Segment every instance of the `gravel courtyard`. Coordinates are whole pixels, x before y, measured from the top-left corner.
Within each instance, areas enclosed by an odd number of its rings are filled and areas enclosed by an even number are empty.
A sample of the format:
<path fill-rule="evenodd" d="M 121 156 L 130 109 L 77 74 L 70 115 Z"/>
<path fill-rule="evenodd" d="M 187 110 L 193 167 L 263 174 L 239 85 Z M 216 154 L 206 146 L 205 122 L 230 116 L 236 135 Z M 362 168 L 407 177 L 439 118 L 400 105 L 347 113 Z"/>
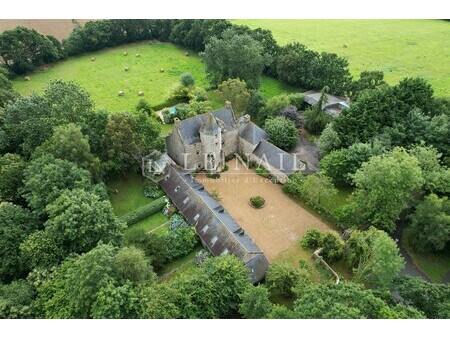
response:
<path fill-rule="evenodd" d="M 321 230 L 329 230 L 328 226 L 318 218 L 302 207 L 283 193 L 281 185 L 277 185 L 256 174 L 254 170 L 247 170 L 236 158 L 228 162 L 229 170 L 221 174 L 219 179 L 207 178 L 205 174 L 200 174 L 195 178 L 210 192 L 216 189 L 221 199 L 221 203 L 227 211 L 242 227 L 263 251 L 270 262 L 279 254 L 296 244 L 308 228 L 317 228 Z M 265 199 L 266 205 L 261 209 L 254 209 L 248 203 L 250 197 L 260 195 Z"/>

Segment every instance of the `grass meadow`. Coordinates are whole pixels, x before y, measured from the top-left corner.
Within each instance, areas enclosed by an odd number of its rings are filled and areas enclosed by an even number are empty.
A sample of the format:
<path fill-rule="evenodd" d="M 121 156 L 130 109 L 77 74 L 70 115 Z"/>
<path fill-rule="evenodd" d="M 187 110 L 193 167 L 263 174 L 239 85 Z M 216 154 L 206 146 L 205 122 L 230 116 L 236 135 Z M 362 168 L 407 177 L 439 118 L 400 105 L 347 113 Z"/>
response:
<path fill-rule="evenodd" d="M 44 67 L 29 75 L 31 80 L 25 82 L 23 77 L 18 77 L 13 81 L 14 89 L 23 95 L 28 95 L 34 92 L 41 93 L 49 81 L 56 79 L 76 82 L 89 92 L 95 104 L 97 109 L 105 109 L 111 112 L 126 111 L 133 111 L 141 98 L 145 98 L 152 106 L 164 103 L 168 98 L 172 90 L 179 82 L 180 75 L 185 72 L 190 72 L 196 80 L 196 85 L 207 89 L 209 85 L 207 81 L 204 66 L 196 54 L 187 50 L 169 43 L 153 42 L 142 42 L 114 47 L 72 58 Z M 267 97 L 271 97 L 286 92 L 294 92 L 299 90 L 268 77 L 262 77 L 261 93 Z M 215 91 L 209 91 L 209 97 L 214 109 L 224 106 L 223 100 L 219 97 Z M 139 91 L 144 91 L 144 97 L 137 96 Z M 125 95 L 121 98 L 118 94 L 122 90 Z M 125 67 L 129 67 L 129 71 L 125 71 Z M 129 53 L 125 57 L 124 52 Z M 140 57 L 135 56 L 140 53 Z M 95 61 L 90 60 L 95 57 Z M 188 52 L 189 56 L 184 55 Z"/>
<path fill-rule="evenodd" d="M 388 83 L 395 84 L 404 77 L 413 77 L 417 76 L 425 78 L 433 87 L 437 96 L 450 98 L 450 22 L 438 20 L 232 20 L 233 23 L 246 25 L 252 28 L 262 28 L 271 30 L 275 39 L 282 45 L 292 42 L 300 42 L 313 50 L 331 52 L 344 57 L 348 60 L 352 76 L 357 77 L 363 70 L 382 70 Z"/>

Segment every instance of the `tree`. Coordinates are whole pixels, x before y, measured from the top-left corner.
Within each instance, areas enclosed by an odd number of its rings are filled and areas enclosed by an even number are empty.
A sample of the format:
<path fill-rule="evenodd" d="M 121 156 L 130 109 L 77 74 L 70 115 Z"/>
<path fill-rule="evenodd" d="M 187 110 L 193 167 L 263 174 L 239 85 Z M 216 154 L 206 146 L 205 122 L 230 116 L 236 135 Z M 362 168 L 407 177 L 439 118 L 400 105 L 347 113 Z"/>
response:
<path fill-rule="evenodd" d="M 311 284 L 311 278 L 308 272 L 304 269 L 298 268 L 294 268 L 286 264 L 280 264 L 274 263 L 270 265 L 266 275 L 266 280 L 269 290 L 273 293 L 279 293 L 284 296 L 289 298 L 293 298 L 295 294 L 295 289 L 300 283 L 303 287 Z"/>
<path fill-rule="evenodd" d="M 180 77 L 180 84 L 184 87 L 194 87 L 195 85 L 195 80 L 191 73 L 187 72 L 184 72 Z"/>
<path fill-rule="evenodd" d="M 50 63 L 58 60 L 61 56 L 58 52 L 57 46 L 54 45 L 53 41 L 42 35 L 33 29 L 28 29 L 24 27 L 18 27 L 13 30 L 4 31 L 0 36 L 0 56 L 7 67 L 16 74 L 23 74 L 32 71 L 37 67 L 45 63 Z"/>
<path fill-rule="evenodd" d="M 0 157 L 0 200 L 13 202 L 17 202 L 21 200 L 20 196 L 19 191 L 23 185 L 23 173 L 26 166 L 26 162 L 24 160 L 20 155 L 16 154 L 10 154 L 8 153 Z"/>
<path fill-rule="evenodd" d="M 18 280 L 11 283 L 12 284 L 0 285 L 0 318 L 5 319 L 24 319 L 33 318 L 35 314 L 34 313 L 32 303 L 35 297 L 35 292 L 30 284 L 25 280 Z"/>
<path fill-rule="evenodd" d="M 360 91 L 374 89 L 387 83 L 384 80 L 384 73 L 381 71 L 364 71 L 360 73 L 360 78 L 352 83 L 352 99 L 354 100 L 356 99 Z"/>
<path fill-rule="evenodd" d="M 411 230 L 412 234 L 411 239 L 411 243 L 416 250 L 425 252 L 434 251 L 442 251 L 450 240 L 450 202 L 447 197 L 440 198 L 434 194 L 430 194 L 421 202 L 417 206 L 415 211 L 411 217 Z"/>
<path fill-rule="evenodd" d="M 212 36 L 205 48 L 204 52 L 199 54 L 206 67 L 206 73 L 212 85 L 217 86 L 222 82 L 230 78 L 239 78 L 243 80 L 252 88 L 258 88 L 260 83 L 260 77 L 263 71 L 264 67 L 270 63 L 270 56 L 264 52 L 263 45 L 247 34 L 238 34 L 234 29 L 227 29 L 221 34 L 220 38 Z"/>
<path fill-rule="evenodd" d="M 450 287 L 448 284 L 432 283 L 428 282 L 416 277 L 405 275 L 395 281 L 396 290 L 397 290 L 402 298 L 409 304 L 426 314 L 427 318 L 449 318 L 450 312 L 449 310 L 450 306 Z"/>
<path fill-rule="evenodd" d="M 147 233 L 143 230 L 137 230 L 139 231 L 125 232 L 125 242 L 128 246 L 132 245 L 140 249 L 144 252 L 146 256 L 149 260 L 151 264 L 155 269 L 159 269 L 166 263 L 169 258 L 169 250 L 165 238 L 158 236 L 153 233 Z"/>
<path fill-rule="evenodd" d="M 385 230 L 391 233 L 395 228 L 395 221 L 400 214 L 409 204 L 413 198 L 413 192 L 421 188 L 423 181 L 421 170 L 417 159 L 411 156 L 402 148 L 395 148 L 392 152 L 382 155 L 372 157 L 368 162 L 364 163 L 354 176 L 354 181 L 356 189 L 351 198 L 351 202 L 355 206 L 357 214 L 363 222 Z"/>
<path fill-rule="evenodd" d="M 114 268 L 114 260 L 118 250 L 110 245 L 101 244 L 90 251 L 78 257 L 66 259 L 47 279 L 44 283 L 38 286 L 39 295 L 35 305 L 41 317 L 46 318 L 137 318 L 138 302 L 137 291 L 129 280 L 122 280 L 118 277 Z"/>
<path fill-rule="evenodd" d="M 2 146 L 2 152 L 19 153 L 29 157 L 36 147 L 44 141 L 51 135 L 54 122 L 51 118 L 49 103 L 43 98 L 34 93 L 27 97 L 23 97 L 19 98 L 12 103 L 6 106 L 3 124 L 0 124 L 1 131 L 0 135 L 2 138 L 0 141 L 0 146 Z"/>
<path fill-rule="evenodd" d="M 346 245 L 346 260 L 349 267 L 353 268 L 354 278 L 355 282 L 364 282 L 368 284 L 372 287 L 379 288 L 390 287 L 394 279 L 404 267 L 404 260 L 400 253 L 396 242 L 385 232 L 372 227 L 365 231 L 353 231 Z"/>
<path fill-rule="evenodd" d="M 297 144 L 299 138 L 298 131 L 293 122 L 283 117 L 275 117 L 267 120 L 264 126 L 265 131 L 269 134 L 269 140 L 276 146 L 284 150 L 288 151 Z"/>
<path fill-rule="evenodd" d="M 317 103 L 312 107 L 308 109 L 304 112 L 305 120 L 304 124 L 306 129 L 307 129 L 313 133 L 318 133 L 322 132 L 325 128 L 327 124 L 331 123 L 332 117 L 328 113 L 323 110 L 323 105 L 327 103 L 327 98 L 326 94 L 330 88 L 324 87 L 321 92 L 321 95 Z"/>
<path fill-rule="evenodd" d="M 8 74 L 6 70 L 1 65 L 0 67 L 0 109 L 4 108 L 8 103 L 12 101 L 18 97 L 18 94 L 13 90 L 13 86 L 12 83 L 8 77 Z"/>
<path fill-rule="evenodd" d="M 337 191 L 329 178 L 325 175 L 321 175 L 313 174 L 306 177 L 302 183 L 301 187 L 299 188 L 300 196 L 308 202 L 314 205 L 320 205 L 323 199 L 327 200 L 331 198 L 337 194 Z"/>
<path fill-rule="evenodd" d="M 251 94 L 247 87 L 246 82 L 239 79 L 229 79 L 223 82 L 218 86 L 218 90 L 221 97 L 223 99 L 231 102 L 234 112 L 239 116 L 246 112 L 249 102 Z"/>
<path fill-rule="evenodd" d="M 297 107 L 291 105 L 281 109 L 278 114 L 281 116 L 286 118 L 290 120 L 295 123 L 296 128 L 300 128 L 302 125 L 302 124 L 299 113 L 298 112 Z"/>
<path fill-rule="evenodd" d="M 242 300 L 239 309 L 240 314 L 247 319 L 261 319 L 267 316 L 271 310 L 272 305 L 269 299 L 269 293 L 267 289 L 263 286 L 249 287 L 241 296 Z"/>
<path fill-rule="evenodd" d="M 71 123 L 66 125 L 59 126 L 54 128 L 53 135 L 34 151 L 33 156 L 34 158 L 47 154 L 59 159 L 66 160 L 75 163 L 81 168 L 88 170 L 98 179 L 100 175 L 100 162 L 98 158 L 91 154 L 88 138 L 83 135 L 79 126 Z"/>
<path fill-rule="evenodd" d="M 49 218 L 45 224 L 45 229 L 58 245 L 67 253 L 82 253 L 90 250 L 96 246 L 99 241 L 106 243 L 112 242 L 117 245 L 121 240 L 125 224 L 115 216 L 111 204 L 108 200 L 102 200 L 97 194 L 80 189 L 72 189 L 64 192 L 45 208 Z"/>
<path fill-rule="evenodd" d="M 140 284 L 144 283 L 148 281 L 156 281 L 156 276 L 143 251 L 133 246 L 129 247 L 124 247 L 119 250 L 116 255 L 114 259 L 114 265 L 117 272 L 119 276 L 130 281 L 135 284 Z"/>
<path fill-rule="evenodd" d="M 104 145 L 107 150 L 107 156 L 109 160 L 107 165 L 110 170 L 114 172 L 120 172 L 124 175 L 127 171 L 137 167 L 141 160 L 142 156 L 148 154 L 157 146 L 160 139 L 159 136 L 160 127 L 158 126 L 157 122 L 150 118 L 146 113 L 141 111 L 135 115 L 125 112 L 108 115 L 108 120 L 103 141 Z"/>
<path fill-rule="evenodd" d="M 394 318 L 399 318 L 403 313 L 394 308 L 390 308 L 388 304 L 381 299 L 375 296 L 372 291 L 364 289 L 361 285 L 351 283 L 328 284 L 323 284 L 311 286 L 305 293 L 305 294 L 295 301 L 294 306 L 295 318 L 314 319 L 357 319 L 366 318 L 371 319 Z M 415 311 L 416 318 L 423 318 L 420 313 Z"/>
<path fill-rule="evenodd" d="M 47 232 L 42 230 L 38 230 L 30 234 L 20 245 L 21 254 L 24 258 L 26 265 L 30 270 L 38 268 L 50 269 L 52 267 L 56 265 L 64 259 L 64 250 L 56 243 L 54 238 Z"/>
<path fill-rule="evenodd" d="M 19 206 L 6 202 L 0 202 L 0 282 L 9 282 L 14 279 L 25 277 L 28 271 L 25 259 L 21 253 L 19 247 L 21 242 L 25 240 L 30 233 L 37 229 L 38 223 L 35 217 L 27 210 Z"/>
<path fill-rule="evenodd" d="M 46 212 L 45 207 L 59 197 L 64 190 L 69 189 L 92 189 L 91 176 L 89 172 L 76 166 L 75 164 L 64 160 L 57 159 L 47 154 L 32 161 L 24 172 L 24 192 L 23 196 L 33 210 L 40 216 L 44 216 Z"/>

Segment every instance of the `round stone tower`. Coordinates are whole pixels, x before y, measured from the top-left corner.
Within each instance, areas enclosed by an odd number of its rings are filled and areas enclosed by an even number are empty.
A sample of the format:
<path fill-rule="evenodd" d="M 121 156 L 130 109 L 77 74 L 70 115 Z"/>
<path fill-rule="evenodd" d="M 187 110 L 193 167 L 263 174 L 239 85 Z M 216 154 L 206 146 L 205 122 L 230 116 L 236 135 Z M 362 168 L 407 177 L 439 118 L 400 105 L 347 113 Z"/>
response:
<path fill-rule="evenodd" d="M 220 171 L 223 166 L 223 161 L 222 140 L 221 129 L 212 113 L 208 114 L 206 122 L 203 123 L 200 129 L 200 137 L 202 144 L 202 150 L 204 165 L 205 170 L 212 171 Z"/>

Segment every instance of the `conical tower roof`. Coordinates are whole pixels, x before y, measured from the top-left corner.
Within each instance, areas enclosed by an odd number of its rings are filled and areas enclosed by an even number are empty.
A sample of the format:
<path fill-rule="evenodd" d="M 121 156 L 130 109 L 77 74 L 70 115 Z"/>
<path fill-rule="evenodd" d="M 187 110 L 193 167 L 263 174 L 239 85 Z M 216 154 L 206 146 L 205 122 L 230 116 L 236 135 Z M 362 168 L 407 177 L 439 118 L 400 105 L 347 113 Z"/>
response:
<path fill-rule="evenodd" d="M 200 132 L 206 135 L 216 136 L 219 132 L 219 127 L 215 118 L 212 113 L 209 113 L 207 117 L 207 118 L 206 122 L 203 123 L 200 129 Z"/>

